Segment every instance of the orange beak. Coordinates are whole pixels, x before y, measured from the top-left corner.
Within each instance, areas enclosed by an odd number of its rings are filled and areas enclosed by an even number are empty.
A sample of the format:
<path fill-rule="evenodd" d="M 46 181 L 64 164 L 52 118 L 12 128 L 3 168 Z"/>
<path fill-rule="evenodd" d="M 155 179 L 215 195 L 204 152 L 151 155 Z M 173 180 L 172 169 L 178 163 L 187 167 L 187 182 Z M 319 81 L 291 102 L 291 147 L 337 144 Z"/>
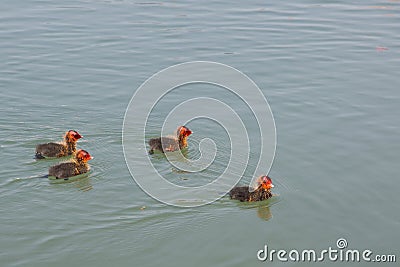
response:
<path fill-rule="evenodd" d="M 269 190 L 275 186 L 271 183 L 263 183 L 262 186 L 263 189 Z"/>
<path fill-rule="evenodd" d="M 180 131 L 180 135 L 183 136 L 187 137 L 192 134 L 192 131 L 186 127 L 182 126 Z"/>
<path fill-rule="evenodd" d="M 69 136 L 74 140 L 76 141 L 81 138 L 84 137 L 78 133 L 74 131 L 72 132 L 70 132 Z"/>
<path fill-rule="evenodd" d="M 268 176 L 264 176 L 261 178 L 262 180 L 261 184 L 263 189 L 268 190 L 269 190 L 275 186 L 272 183 L 271 177 L 270 179 Z"/>

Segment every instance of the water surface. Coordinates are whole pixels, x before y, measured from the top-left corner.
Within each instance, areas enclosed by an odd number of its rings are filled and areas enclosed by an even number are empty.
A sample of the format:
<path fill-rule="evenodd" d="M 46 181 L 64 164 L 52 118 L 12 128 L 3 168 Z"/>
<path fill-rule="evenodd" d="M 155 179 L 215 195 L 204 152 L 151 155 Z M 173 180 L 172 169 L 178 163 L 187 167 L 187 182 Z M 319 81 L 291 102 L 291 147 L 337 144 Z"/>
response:
<path fill-rule="evenodd" d="M 249 1 L 245 3 L 184 1 L 162 2 L 76 0 L 61 3 L 57 1 L 5 1 L 0 3 L 0 176 L 1 222 L 0 261 L 2 266 L 235 266 L 282 266 L 289 263 L 257 261 L 256 252 L 266 244 L 275 249 L 324 249 L 335 244 L 338 238 L 346 238 L 350 248 L 369 249 L 377 253 L 398 254 L 400 234 L 398 166 L 400 146 L 400 59 L 399 2 L 391 0 L 373 1 L 334 1 L 330 3 L 310 1 L 289 1 L 281 2 Z M 246 205 L 232 201 L 225 197 L 213 204 L 198 208 L 184 209 L 161 204 L 141 191 L 130 176 L 122 153 L 121 134 L 124 112 L 135 90 L 152 74 L 170 65 L 193 60 L 215 61 L 230 65 L 242 71 L 255 81 L 268 99 L 275 117 L 278 141 L 276 157 L 270 174 L 276 185 L 274 192 L 280 196 L 260 205 Z M 78 144 L 94 156 L 90 177 L 71 183 L 56 184 L 36 177 L 46 174 L 47 168 L 59 160 L 37 161 L 33 159 L 34 147 L 38 143 L 58 140 L 70 128 L 78 130 L 85 137 Z M 175 172 L 162 157 L 153 159 L 158 168 L 174 182 L 189 185 L 201 185 L 223 170 L 226 159 L 223 152 L 229 151 L 223 131 L 207 120 L 200 120 L 192 124 L 197 135 L 193 135 L 189 152 L 196 158 L 198 140 L 211 134 L 222 145 L 220 158 L 210 169 L 196 176 Z M 154 121 L 170 109 L 168 97 L 154 114 Z M 237 104 L 249 124 L 249 131 L 258 131 L 246 109 Z M 237 103 L 222 91 L 209 89 L 213 97 Z M 326 262 L 327 266 L 355 266 L 359 264 Z M 192 95 L 177 92 L 172 99 L 179 100 Z M 150 135 L 157 135 L 160 130 L 150 124 Z M 252 178 L 245 174 L 241 183 L 246 184 Z M 250 172 L 255 165 L 255 159 L 249 163 Z M 306 261 L 295 266 L 309 266 Z M 397 266 L 386 262 L 383 266 Z"/>

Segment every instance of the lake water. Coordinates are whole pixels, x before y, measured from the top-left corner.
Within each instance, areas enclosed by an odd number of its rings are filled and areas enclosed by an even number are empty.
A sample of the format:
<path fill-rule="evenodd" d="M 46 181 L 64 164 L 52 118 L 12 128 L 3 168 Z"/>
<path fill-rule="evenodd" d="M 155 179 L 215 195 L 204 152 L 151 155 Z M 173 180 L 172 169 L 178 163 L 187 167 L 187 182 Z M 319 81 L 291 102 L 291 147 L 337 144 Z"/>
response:
<path fill-rule="evenodd" d="M 309 262 L 258 261 L 256 252 L 263 248 L 292 250 L 337 248 L 336 241 L 345 237 L 349 249 L 372 250 L 374 254 L 396 254 L 398 263 L 383 263 L 378 266 L 398 266 L 400 241 L 399 184 L 398 179 L 400 143 L 400 2 L 396 0 L 334 1 L 330 3 L 311 1 L 289 1 L 281 2 L 249 1 L 242 3 L 211 1 L 140 2 L 127 0 L 116 1 L 17 1 L 5 0 L 0 3 L 0 207 L 1 215 L 0 266 L 282 266 L 286 265 L 309 266 Z M 195 208 L 182 208 L 165 205 L 145 194 L 132 179 L 125 162 L 122 145 L 122 128 L 125 110 L 136 89 L 153 74 L 172 65 L 195 60 L 220 62 L 238 69 L 254 80 L 268 100 L 275 118 L 277 134 L 276 156 L 270 173 L 275 185 L 273 199 L 259 204 L 242 204 L 225 197 L 211 204 Z M 39 176 L 46 174 L 47 168 L 60 160 L 36 161 L 33 157 L 36 144 L 60 139 L 67 129 L 76 129 L 85 137 L 77 144 L 94 155 L 91 174 L 75 182 L 55 184 Z M 174 170 L 162 156 L 156 154 L 151 159 L 156 168 L 172 182 L 183 185 L 204 185 L 224 169 L 230 149 L 225 142 L 227 134 L 212 121 L 198 120 L 189 125 L 196 132 L 190 138 L 188 155 L 198 157 L 197 145 L 202 138 L 209 137 L 222 145 L 221 152 L 209 170 L 195 175 Z M 245 107 L 225 91 L 202 85 L 206 95 L 231 103 L 248 118 L 248 132 L 258 131 Z M 178 102 L 199 91 L 198 85 L 188 86 L 184 94 L 177 92 L 168 97 Z M 171 110 L 167 97 L 153 113 L 154 122 Z M 257 158 L 252 156 L 241 184 L 249 183 Z M 357 266 L 364 264 L 326 261 L 323 266 Z M 160 130 L 150 123 L 148 136 L 156 136 Z"/>

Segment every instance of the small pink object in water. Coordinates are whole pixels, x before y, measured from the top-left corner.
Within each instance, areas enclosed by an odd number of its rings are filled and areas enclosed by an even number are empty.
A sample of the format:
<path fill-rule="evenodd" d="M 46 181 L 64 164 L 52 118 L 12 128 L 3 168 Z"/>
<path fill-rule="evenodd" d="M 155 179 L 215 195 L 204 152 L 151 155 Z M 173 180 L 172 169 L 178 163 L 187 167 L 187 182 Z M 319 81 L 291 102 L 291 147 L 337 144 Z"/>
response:
<path fill-rule="evenodd" d="M 384 51 L 389 50 L 387 47 L 379 46 L 377 46 L 376 49 L 376 51 Z"/>

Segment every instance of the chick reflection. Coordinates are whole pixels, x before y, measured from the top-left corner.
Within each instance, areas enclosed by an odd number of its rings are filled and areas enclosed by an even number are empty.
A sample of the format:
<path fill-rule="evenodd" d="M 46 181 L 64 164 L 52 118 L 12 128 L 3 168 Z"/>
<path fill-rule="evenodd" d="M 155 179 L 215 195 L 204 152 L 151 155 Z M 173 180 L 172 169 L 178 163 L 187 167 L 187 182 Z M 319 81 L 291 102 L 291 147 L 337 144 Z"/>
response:
<path fill-rule="evenodd" d="M 268 205 L 262 205 L 264 206 L 259 206 L 257 209 L 257 213 L 258 217 L 266 221 L 270 220 L 272 218 L 272 214 Z"/>
<path fill-rule="evenodd" d="M 94 188 L 93 187 L 91 180 L 87 172 L 83 174 L 75 176 L 73 180 L 67 180 L 61 179 L 49 178 L 49 182 L 52 184 L 56 185 L 57 184 L 70 184 L 72 185 L 79 190 L 84 191 L 89 191 Z"/>
<path fill-rule="evenodd" d="M 175 162 L 184 162 L 182 163 L 188 162 L 188 150 L 185 148 L 180 151 L 180 153 L 171 153 L 169 157 L 169 159 L 172 163 Z M 180 174 L 181 173 L 190 173 L 189 171 L 183 170 L 179 168 L 173 167 L 171 169 L 172 172 Z"/>
<path fill-rule="evenodd" d="M 93 189 L 93 186 L 89 177 L 88 177 L 81 179 L 77 181 L 74 183 L 75 187 L 84 192 L 89 191 Z"/>

